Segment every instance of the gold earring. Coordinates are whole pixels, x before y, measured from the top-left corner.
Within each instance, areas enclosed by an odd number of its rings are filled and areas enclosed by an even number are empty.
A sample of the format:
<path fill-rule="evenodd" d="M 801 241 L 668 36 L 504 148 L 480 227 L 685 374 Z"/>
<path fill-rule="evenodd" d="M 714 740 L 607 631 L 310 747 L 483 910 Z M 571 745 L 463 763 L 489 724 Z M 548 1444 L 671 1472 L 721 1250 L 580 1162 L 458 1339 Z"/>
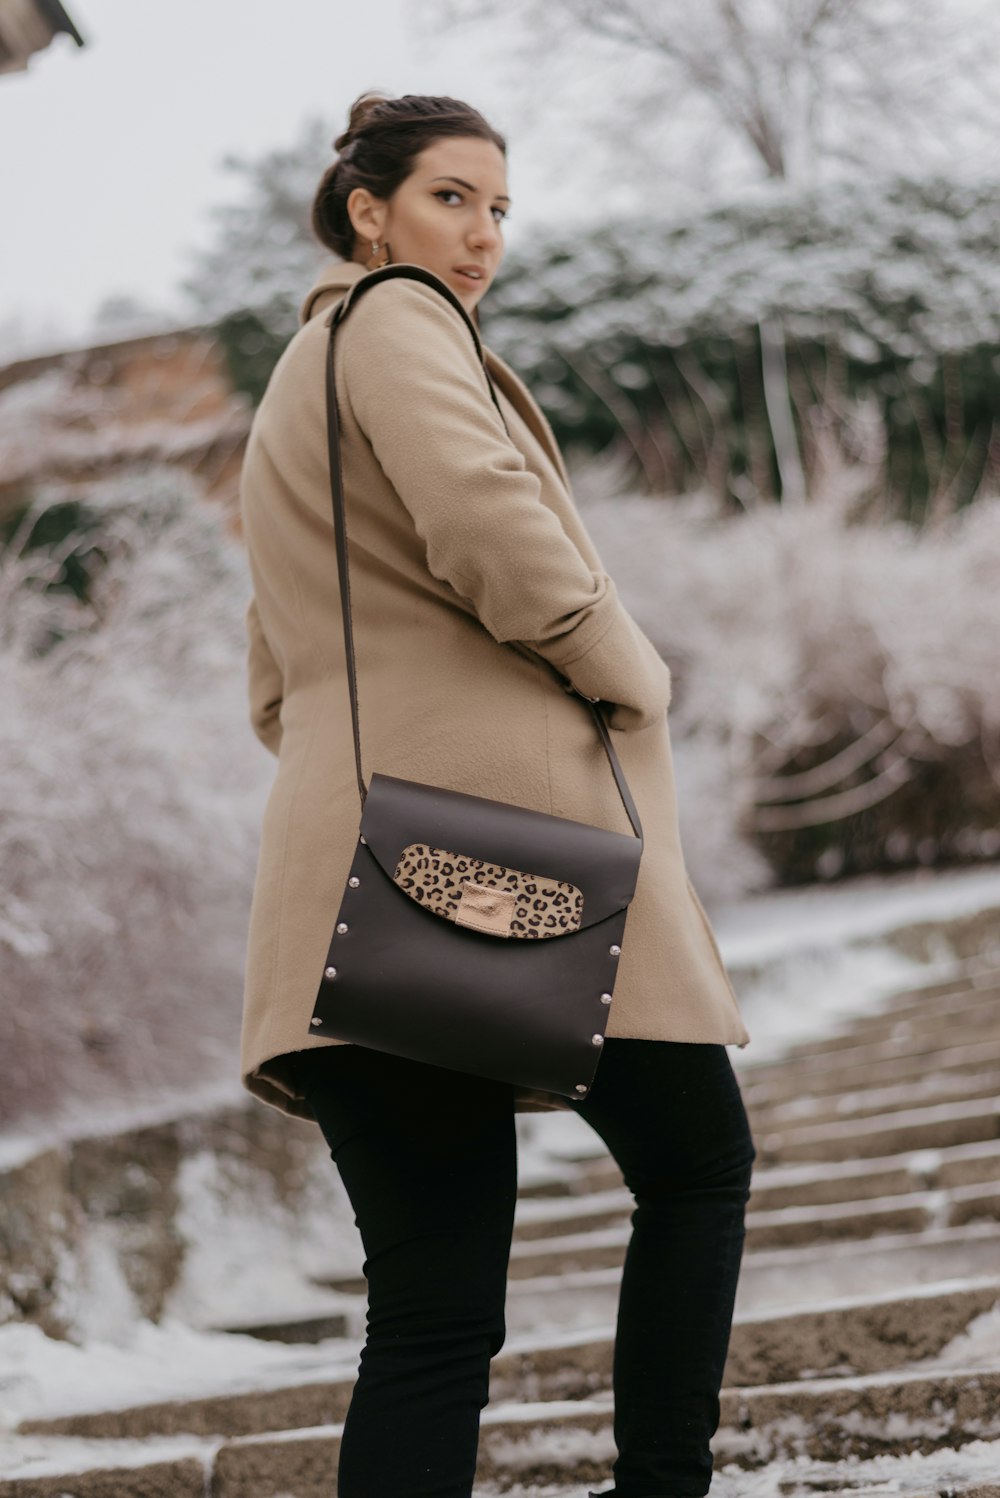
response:
<path fill-rule="evenodd" d="M 376 261 L 376 257 L 380 247 L 379 241 L 375 240 L 371 241 L 372 251 L 371 255 L 366 263 L 366 269 L 371 270 L 377 269 L 389 263 L 391 259 L 389 242 L 387 240 L 382 247 L 384 251 L 384 257 Z"/>

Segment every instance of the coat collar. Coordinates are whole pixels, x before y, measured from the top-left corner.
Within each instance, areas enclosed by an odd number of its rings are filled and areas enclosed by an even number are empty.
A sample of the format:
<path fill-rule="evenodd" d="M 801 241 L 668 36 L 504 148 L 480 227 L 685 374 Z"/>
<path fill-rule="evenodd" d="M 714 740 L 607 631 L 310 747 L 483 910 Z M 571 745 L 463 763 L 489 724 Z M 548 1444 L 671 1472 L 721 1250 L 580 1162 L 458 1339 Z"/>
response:
<path fill-rule="evenodd" d="M 549 458 L 568 490 L 570 486 L 568 475 L 560 449 L 548 421 L 523 382 L 505 362 L 483 344 L 484 363 L 495 384 L 513 405 Z M 368 273 L 365 266 L 355 261 L 332 260 L 323 267 L 300 307 L 299 322 L 301 327 L 341 298 Z"/>
<path fill-rule="evenodd" d="M 367 273 L 363 265 L 354 261 L 332 260 L 325 265 L 300 306 L 299 323 L 302 327 L 314 316 L 340 298 L 359 280 Z"/>

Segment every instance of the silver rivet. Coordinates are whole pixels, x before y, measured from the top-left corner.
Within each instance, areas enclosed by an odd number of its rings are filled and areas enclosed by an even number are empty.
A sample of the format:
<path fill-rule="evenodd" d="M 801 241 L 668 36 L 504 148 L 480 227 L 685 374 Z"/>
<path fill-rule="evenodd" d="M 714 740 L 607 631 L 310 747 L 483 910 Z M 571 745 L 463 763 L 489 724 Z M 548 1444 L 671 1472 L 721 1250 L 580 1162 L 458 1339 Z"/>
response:
<path fill-rule="evenodd" d="M 596 1046 L 602 1046 L 604 1038 L 601 1034 L 596 1034 L 592 1036 L 592 1044 Z"/>
<path fill-rule="evenodd" d="M 319 1017 L 313 1017 L 311 1020 L 311 1026 L 319 1026 L 322 1022 Z"/>
<path fill-rule="evenodd" d="M 612 944 L 609 949 L 610 955 L 617 957 L 621 952 L 621 947 L 616 944 Z"/>
<path fill-rule="evenodd" d="M 360 883 L 360 878 L 353 876 L 349 879 L 348 883 L 351 888 L 355 888 L 359 887 Z"/>
<path fill-rule="evenodd" d="M 324 975 L 326 979 L 333 979 L 336 975 L 337 969 L 333 966 L 329 966 L 325 968 Z"/>
<path fill-rule="evenodd" d="M 360 843 L 367 846 L 367 840 L 362 834 L 359 838 Z"/>
<path fill-rule="evenodd" d="M 582 1094 L 588 1092 L 588 1087 L 584 1084 L 576 1084 L 576 1092 Z"/>
<path fill-rule="evenodd" d="M 348 932 L 349 928 L 348 924 L 345 922 L 339 922 L 336 926 L 336 932 L 339 934 L 343 934 Z"/>
<path fill-rule="evenodd" d="M 606 992 L 601 994 L 601 1002 L 606 1005 L 609 1005 L 612 1001 L 612 994 Z"/>

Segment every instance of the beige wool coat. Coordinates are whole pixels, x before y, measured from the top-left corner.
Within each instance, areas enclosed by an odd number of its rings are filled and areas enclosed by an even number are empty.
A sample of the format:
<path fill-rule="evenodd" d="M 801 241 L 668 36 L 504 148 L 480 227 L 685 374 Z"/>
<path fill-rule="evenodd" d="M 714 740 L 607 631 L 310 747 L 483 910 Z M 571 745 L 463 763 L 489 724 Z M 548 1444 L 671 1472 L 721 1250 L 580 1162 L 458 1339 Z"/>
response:
<path fill-rule="evenodd" d="M 671 689 L 669 668 L 624 607 L 575 507 L 561 454 L 544 415 L 514 372 L 488 348 L 480 354 L 459 313 L 431 286 L 400 278 L 376 286 L 352 308 L 337 336 L 336 353 L 364 782 L 373 770 L 632 833 L 590 711 L 563 683 L 601 700 L 646 837 L 607 1026 L 607 1036 L 745 1045 L 749 1038 L 705 912 L 686 873 L 680 839 L 667 713 Z M 277 757 L 277 770 L 264 815 L 247 945 L 241 1063 L 242 1084 L 259 1099 L 292 1115 L 313 1117 L 297 1088 L 288 1054 L 338 1042 L 310 1034 L 310 1022 L 335 917 L 355 850 L 360 812 L 345 661 L 326 437 L 325 368 L 329 309 L 367 271 L 357 263 L 331 262 L 304 299 L 298 331 L 280 357 L 252 423 L 241 476 L 241 514 L 254 590 L 247 614 L 250 720 L 259 738 Z M 564 1098 L 515 1090 L 517 1110 L 568 1106 Z M 511 435 L 488 394 L 485 360 Z"/>

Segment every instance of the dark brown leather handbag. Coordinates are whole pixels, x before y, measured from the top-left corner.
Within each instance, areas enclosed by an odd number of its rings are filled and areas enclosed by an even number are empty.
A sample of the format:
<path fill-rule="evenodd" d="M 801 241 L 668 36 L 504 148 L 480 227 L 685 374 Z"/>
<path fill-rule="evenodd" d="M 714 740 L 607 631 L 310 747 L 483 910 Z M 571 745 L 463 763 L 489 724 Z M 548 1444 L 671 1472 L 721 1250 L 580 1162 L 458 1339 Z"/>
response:
<path fill-rule="evenodd" d="M 635 891 L 643 842 L 639 817 L 596 699 L 585 698 L 563 682 L 592 712 L 635 836 L 506 803 L 373 771 L 366 790 L 362 772 L 334 359 L 335 333 L 355 301 L 379 281 L 400 275 L 423 281 L 448 299 L 464 317 L 483 360 L 478 332 L 456 296 L 437 276 L 411 265 L 391 265 L 360 280 L 332 312 L 327 357 L 328 438 L 335 532 L 361 816 L 358 843 L 334 926 L 309 1032 L 451 1069 L 579 1099 L 589 1091 L 600 1059 L 630 903 Z M 504 417 L 487 371 L 492 399 Z"/>

